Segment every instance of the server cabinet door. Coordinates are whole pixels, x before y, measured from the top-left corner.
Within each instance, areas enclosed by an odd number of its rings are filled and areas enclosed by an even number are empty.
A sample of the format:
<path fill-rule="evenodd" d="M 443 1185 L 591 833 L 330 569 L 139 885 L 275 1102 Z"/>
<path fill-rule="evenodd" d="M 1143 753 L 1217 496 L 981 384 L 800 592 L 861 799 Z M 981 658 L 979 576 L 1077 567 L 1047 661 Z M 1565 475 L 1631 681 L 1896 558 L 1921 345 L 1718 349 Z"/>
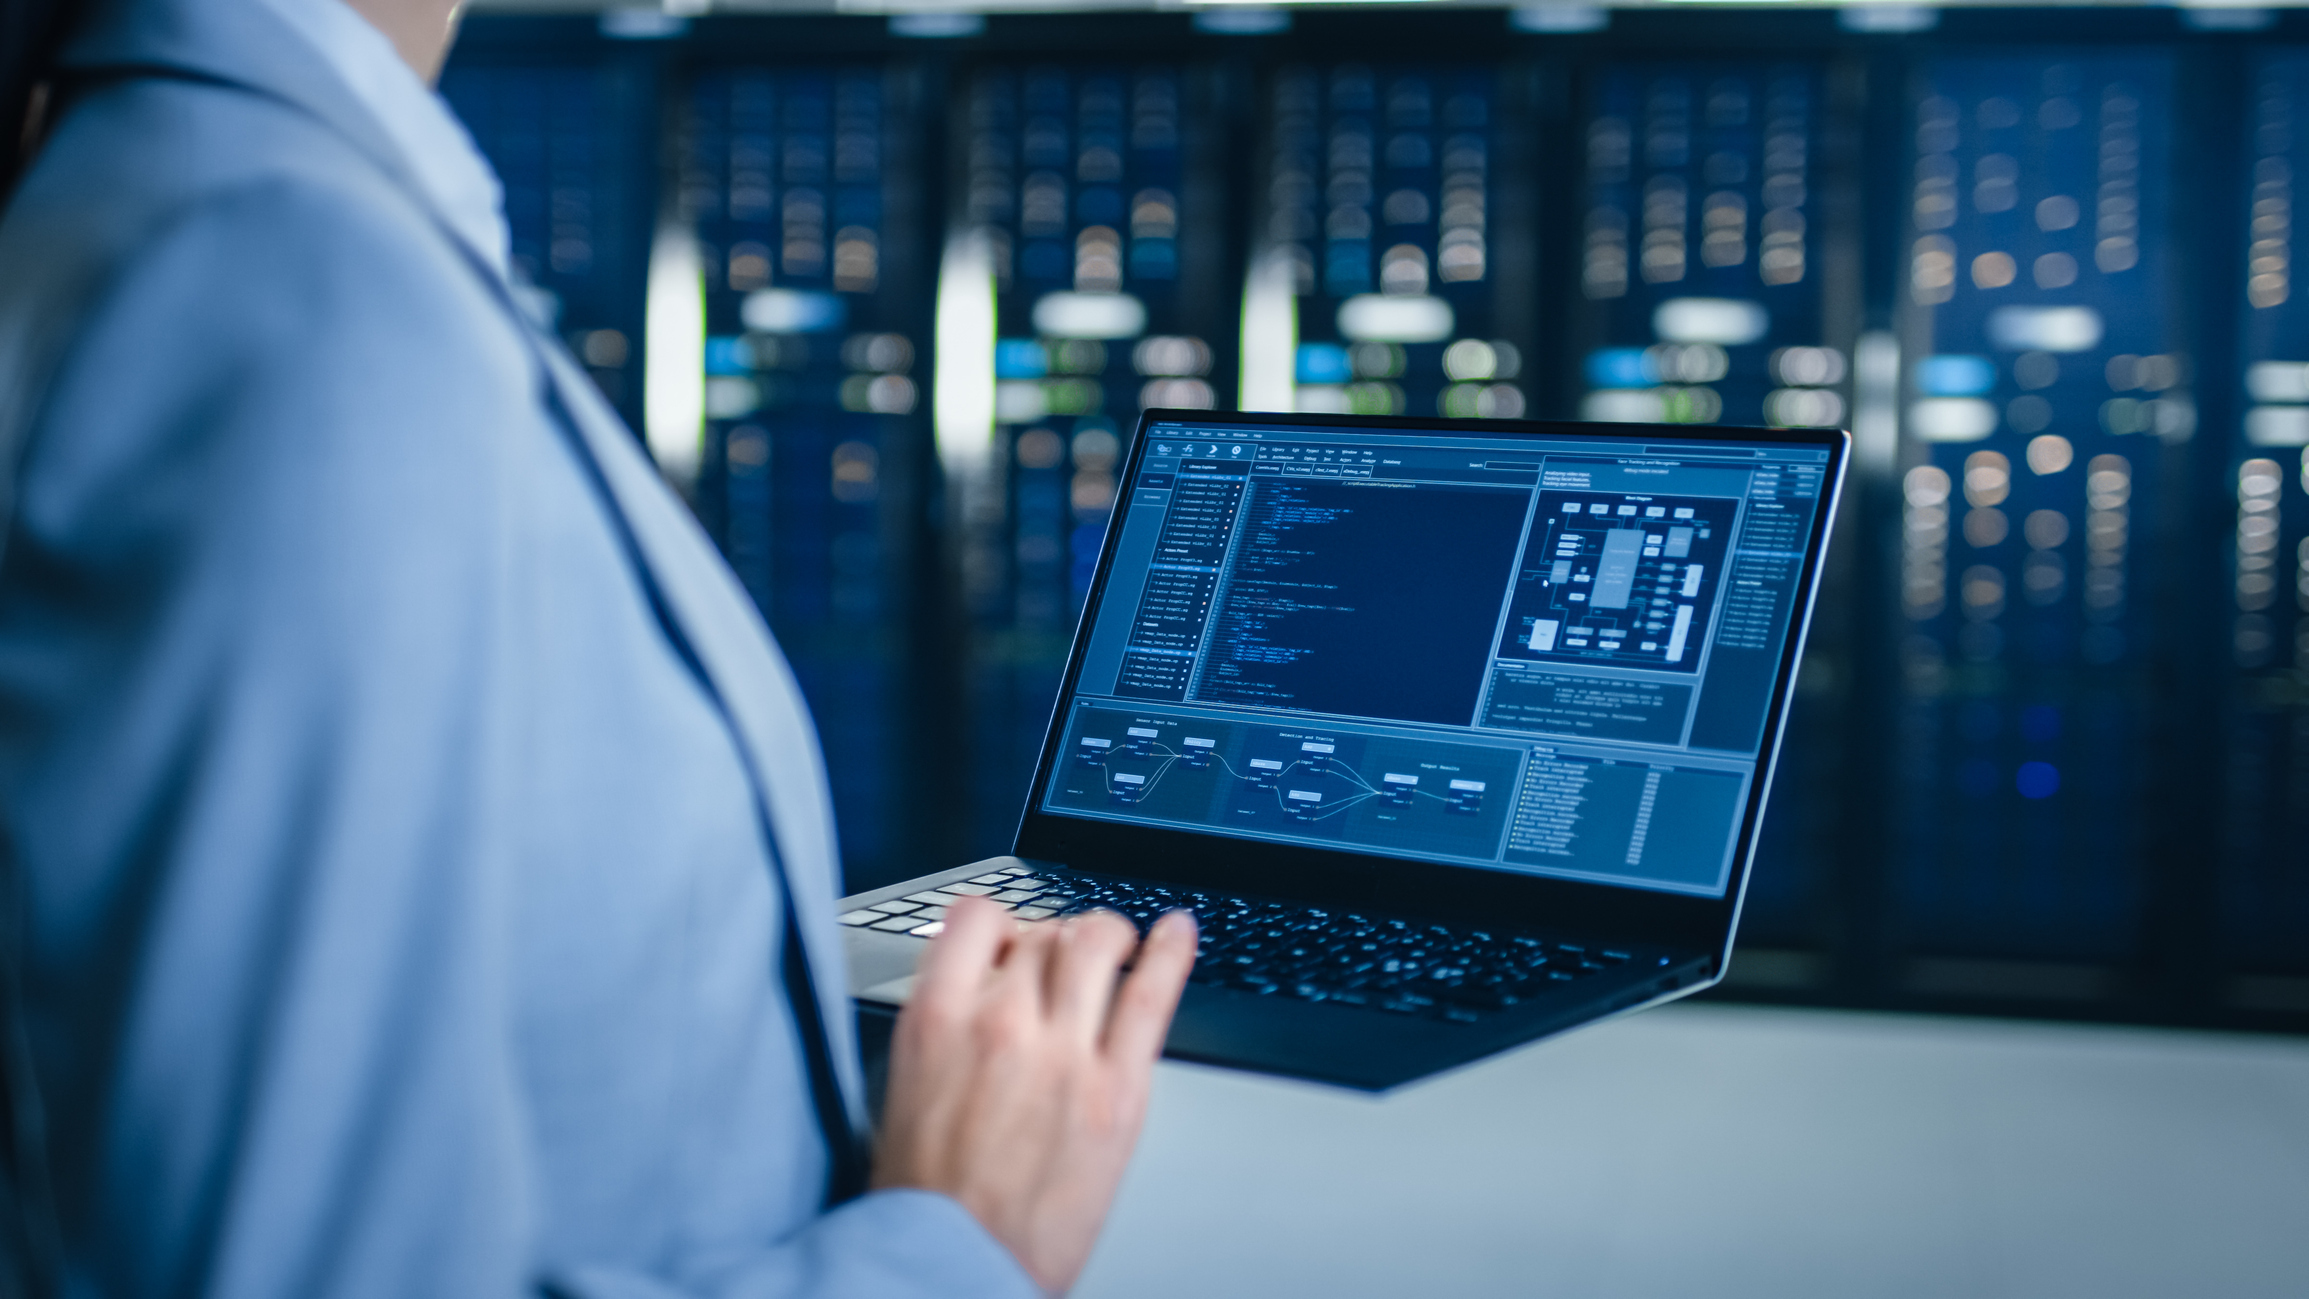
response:
<path fill-rule="evenodd" d="M 2186 361 L 2170 280 L 2169 194 L 2173 68 L 2165 55 L 2078 54 L 1941 60 L 1921 68 L 1914 100 L 1903 332 L 1909 401 L 1903 413 L 1903 700 L 1898 724 L 1891 926 L 1905 992 L 1933 998 L 2008 997 L 2045 1004 L 2121 1004 L 2140 997 L 2145 885 L 2160 761 L 2153 667 L 2165 651 L 2168 600 L 2141 559 L 2176 545 L 2178 446 L 2193 430 Z"/>
<path fill-rule="evenodd" d="M 2299 179 L 2309 167 L 2309 56 L 2266 55 L 2254 70 L 2247 113 L 2244 298 L 2239 372 L 2245 413 L 2229 441 L 2228 458 L 2236 506 L 2232 551 L 2231 671 L 2224 719 L 2224 792 L 2216 840 L 2221 860 L 2216 948 L 2223 978 L 2216 990 L 2231 1011 L 2298 1024 L 2309 1018 L 2309 615 L 2309 423 L 2309 301 L 2293 275 L 2298 238 L 2294 204 Z"/>
<path fill-rule="evenodd" d="M 1244 405 L 1252 408 L 1344 413 L 1516 418 L 1528 413 L 1521 345 L 1499 336 L 1495 236 L 1503 71 L 1484 64 L 1352 64 L 1283 67 L 1270 76 L 1262 94 L 1260 193 L 1253 265 L 1244 304 Z"/>
<path fill-rule="evenodd" d="M 1238 270 L 1228 262 L 1226 174 L 1230 144 L 1220 120 L 1229 95 L 1222 73 L 1175 62 L 1127 63 L 1100 58 L 1068 63 L 989 63 L 960 77 L 952 144 L 964 168 L 943 295 L 965 291 L 962 278 L 992 279 L 996 338 L 990 358 L 994 428 L 988 445 L 950 448 L 946 463 L 961 525 L 962 573 L 970 619 L 968 698 L 973 847 L 987 853 L 1008 851 L 1112 509 L 1125 440 L 1143 407 L 1215 408 L 1234 368 L 1232 323 Z M 977 362 L 948 356 L 941 366 Z"/>

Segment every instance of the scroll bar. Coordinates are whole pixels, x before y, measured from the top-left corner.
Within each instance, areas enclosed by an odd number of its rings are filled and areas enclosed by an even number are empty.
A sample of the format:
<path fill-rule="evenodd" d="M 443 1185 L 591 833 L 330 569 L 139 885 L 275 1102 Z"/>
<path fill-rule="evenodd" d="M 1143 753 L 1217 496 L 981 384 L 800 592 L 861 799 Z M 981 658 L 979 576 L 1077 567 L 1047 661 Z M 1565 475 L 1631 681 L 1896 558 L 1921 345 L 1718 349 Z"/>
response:
<path fill-rule="evenodd" d="M 1666 662 L 1680 662 L 1685 650 L 1693 614 L 1693 606 L 1687 604 L 1678 606 L 1666 652 Z"/>

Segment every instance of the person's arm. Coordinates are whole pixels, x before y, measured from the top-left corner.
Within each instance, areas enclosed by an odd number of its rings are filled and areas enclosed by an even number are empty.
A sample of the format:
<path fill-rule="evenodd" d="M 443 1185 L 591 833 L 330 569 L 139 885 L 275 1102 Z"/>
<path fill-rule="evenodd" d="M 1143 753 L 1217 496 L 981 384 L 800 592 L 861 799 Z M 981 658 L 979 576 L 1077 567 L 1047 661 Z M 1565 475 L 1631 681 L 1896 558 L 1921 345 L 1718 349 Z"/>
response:
<path fill-rule="evenodd" d="M 1014 922 L 1000 907 L 967 898 L 948 911 L 946 930 L 928 952 L 894 1038 L 885 1126 L 873 1176 L 877 1187 L 924 1187 L 952 1195 L 1009 1248 L 1042 1286 L 1055 1293 L 1069 1289 L 1087 1261 L 1139 1134 L 1154 1064 L 1197 952 L 1192 916 L 1180 911 L 1160 918 L 1142 945 L 1129 922 L 1109 913 L 1060 923 Z"/>
<path fill-rule="evenodd" d="M 735 1262 L 701 1283 L 717 1299 L 831 1295 L 870 1297 L 984 1294 L 981 1278 L 1020 1267 L 1048 1294 L 1068 1291 L 1087 1262 L 1145 1117 L 1151 1072 L 1196 953 L 1195 926 L 1184 912 L 1164 916 L 1142 944 L 1129 922 L 1109 913 L 1063 922 L 1020 923 L 981 899 L 964 899 L 947 914 L 948 929 L 931 947 L 894 1037 L 889 1092 L 870 1193 L 813 1221 L 792 1239 Z M 621 1271 L 583 1269 L 559 1279 L 567 1299 L 674 1299 L 682 1293 Z"/>
<path fill-rule="evenodd" d="M 962 907 L 901 1039 L 876 1193 L 714 1259 L 570 1261 L 534 1276 L 540 1195 L 513 1041 L 508 867 L 521 752 L 499 640 L 508 597 L 502 502 L 521 466 L 503 452 L 508 425 L 537 418 L 533 373 L 468 271 L 391 200 L 271 182 L 211 200 L 154 239 L 93 317 L 60 381 L 28 470 L 0 637 L 33 653 L 14 659 L 11 830 L 37 883 L 45 972 L 88 996 L 58 1008 L 89 1050 L 50 1069 L 76 1265 L 106 1293 L 244 1296 L 626 1296 L 1021 1295 L 1069 1281 L 1085 1257 L 1142 1113 L 1148 1073 L 1193 948 L 1169 928 L 1146 950 L 1110 1027 L 1086 1030 L 1131 945 L 1119 920 L 990 940 L 1010 922 Z M 1006 1142 L 1026 1112 L 1060 1121 Z"/>

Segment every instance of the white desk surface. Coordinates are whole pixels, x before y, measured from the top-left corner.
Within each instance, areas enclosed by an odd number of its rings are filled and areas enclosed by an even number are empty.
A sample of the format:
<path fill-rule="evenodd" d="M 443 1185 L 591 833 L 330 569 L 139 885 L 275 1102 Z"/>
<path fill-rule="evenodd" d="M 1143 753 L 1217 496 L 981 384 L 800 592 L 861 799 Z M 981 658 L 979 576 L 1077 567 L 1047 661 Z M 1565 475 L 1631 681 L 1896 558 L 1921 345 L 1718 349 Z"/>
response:
<path fill-rule="evenodd" d="M 1745 1007 L 1678 1005 L 1587 1028 L 1382 1099 L 1187 1065 L 1163 1065 L 1138 1159 L 1078 1295 L 1085 1299 L 1191 1296 L 1565 1296 L 1642 1299 L 1838 1296 L 2309 1299 L 2309 1040 Z"/>

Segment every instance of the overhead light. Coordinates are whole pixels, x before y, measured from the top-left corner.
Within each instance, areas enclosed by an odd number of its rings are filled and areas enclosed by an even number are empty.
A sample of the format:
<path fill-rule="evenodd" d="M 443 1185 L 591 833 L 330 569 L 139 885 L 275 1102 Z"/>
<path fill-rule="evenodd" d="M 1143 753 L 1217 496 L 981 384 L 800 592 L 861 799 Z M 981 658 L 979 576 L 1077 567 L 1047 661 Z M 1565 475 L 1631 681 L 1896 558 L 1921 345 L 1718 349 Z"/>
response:
<path fill-rule="evenodd" d="M 1127 293 L 1095 293 L 1060 291 L 1044 295 L 1034 305 L 1032 317 L 1036 331 L 1046 337 L 1101 340 L 1137 337 L 1145 331 L 1147 315 L 1143 302 Z"/>
<path fill-rule="evenodd" d="M 1940 24 L 1940 10 L 1930 6 L 1893 3 L 1863 3 L 1846 6 L 1838 11 L 1839 27 L 1848 31 L 1873 34 L 1903 34 L 1933 30 Z"/>
<path fill-rule="evenodd" d="M 1405 343 L 1439 342 L 1453 336 L 1456 316 L 1449 302 L 1430 295 L 1404 296 L 1360 293 L 1347 299 L 1338 310 L 1336 322 L 1340 334 L 1352 340 Z"/>
<path fill-rule="evenodd" d="M 670 8 L 625 6 L 602 10 L 598 20 L 598 29 L 602 37 L 619 40 L 664 40 L 677 38 L 687 33 L 690 24 L 687 16 Z"/>
<path fill-rule="evenodd" d="M 2273 9 L 2217 6 L 2199 6 L 2183 2 L 2180 15 L 2183 25 L 2191 30 L 2205 32 L 2258 32 L 2274 26 L 2277 16 Z"/>
<path fill-rule="evenodd" d="M 1545 34 L 1577 33 L 1605 30 L 1611 22 L 1610 10 L 1599 6 L 1573 3 L 1524 6 L 1510 10 L 1508 16 L 1509 29 L 1519 32 Z"/>
<path fill-rule="evenodd" d="M 1287 11 L 1277 8 L 1227 5 L 1194 13 L 1192 20 L 1193 29 L 1206 34 L 1240 36 L 1276 35 L 1288 32 L 1292 25 L 1292 17 Z"/>
<path fill-rule="evenodd" d="M 888 22 L 889 34 L 894 37 L 916 39 L 963 39 L 982 35 L 986 27 L 985 15 L 977 13 L 932 10 L 891 15 Z"/>

